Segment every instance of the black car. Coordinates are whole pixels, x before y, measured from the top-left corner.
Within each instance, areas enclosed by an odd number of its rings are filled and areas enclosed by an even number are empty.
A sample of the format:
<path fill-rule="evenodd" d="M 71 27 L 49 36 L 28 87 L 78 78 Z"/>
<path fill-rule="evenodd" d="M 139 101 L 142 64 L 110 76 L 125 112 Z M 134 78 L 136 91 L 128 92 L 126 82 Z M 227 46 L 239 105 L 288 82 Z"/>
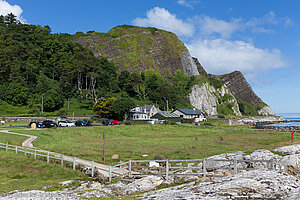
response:
<path fill-rule="evenodd" d="M 91 126 L 91 122 L 88 120 L 79 120 L 75 122 L 75 125 L 78 126 Z"/>
<path fill-rule="evenodd" d="M 32 124 L 36 124 L 36 127 L 39 128 L 43 128 L 44 126 L 45 125 L 41 122 L 39 121 L 31 121 L 29 124 L 30 128 L 32 125 Z"/>
<path fill-rule="evenodd" d="M 46 120 L 42 122 L 44 123 L 43 124 L 45 128 L 47 128 L 58 127 L 57 123 L 54 122 L 50 120 Z"/>
<path fill-rule="evenodd" d="M 113 122 L 109 120 L 103 120 L 102 123 L 102 125 L 106 126 L 111 125 L 113 125 Z"/>

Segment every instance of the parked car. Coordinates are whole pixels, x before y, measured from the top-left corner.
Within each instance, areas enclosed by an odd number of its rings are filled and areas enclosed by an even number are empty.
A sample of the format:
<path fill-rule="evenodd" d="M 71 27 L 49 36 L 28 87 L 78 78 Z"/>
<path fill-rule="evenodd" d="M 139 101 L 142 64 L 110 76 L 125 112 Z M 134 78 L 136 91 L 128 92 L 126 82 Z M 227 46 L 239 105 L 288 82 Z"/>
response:
<path fill-rule="evenodd" d="M 105 126 L 112 125 L 114 125 L 112 124 L 114 123 L 109 120 L 103 120 L 102 124 Z"/>
<path fill-rule="evenodd" d="M 54 122 L 50 120 L 46 120 L 42 122 L 44 123 L 43 124 L 45 128 L 47 128 L 58 127 L 57 123 Z"/>
<path fill-rule="evenodd" d="M 116 120 L 114 120 L 113 123 L 115 125 L 121 125 L 121 122 L 120 122 Z"/>
<path fill-rule="evenodd" d="M 72 121 L 68 120 L 61 120 L 63 121 L 59 121 L 58 126 L 61 127 L 74 127 L 75 125 Z"/>
<path fill-rule="evenodd" d="M 75 125 L 78 126 L 91 126 L 92 123 L 88 120 L 79 120 L 75 122 Z"/>
<path fill-rule="evenodd" d="M 32 125 L 32 124 L 36 124 L 36 127 L 39 128 L 43 128 L 44 126 L 42 122 L 38 121 L 31 121 L 29 124 L 30 128 Z"/>

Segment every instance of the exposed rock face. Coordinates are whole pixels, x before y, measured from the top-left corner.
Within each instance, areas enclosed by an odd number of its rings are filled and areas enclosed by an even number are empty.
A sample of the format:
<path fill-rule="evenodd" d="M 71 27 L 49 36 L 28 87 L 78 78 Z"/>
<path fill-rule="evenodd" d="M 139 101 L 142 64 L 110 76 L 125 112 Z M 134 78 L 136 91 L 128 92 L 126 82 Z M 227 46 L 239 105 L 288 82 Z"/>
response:
<path fill-rule="evenodd" d="M 197 67 L 199 74 L 205 77 L 209 76 L 208 75 L 207 73 L 200 63 L 198 59 L 193 57 L 193 59 Z"/>
<path fill-rule="evenodd" d="M 154 69 L 162 75 L 167 76 L 173 75 L 175 71 L 180 70 L 185 71 L 187 75 L 199 75 L 197 67 L 189 52 L 183 43 L 178 38 L 175 34 L 165 31 L 153 28 L 146 28 L 123 25 L 125 26 L 118 26 L 114 28 L 107 33 L 99 33 L 89 34 L 74 41 L 89 49 L 93 52 L 96 57 L 107 57 L 109 60 L 114 62 L 119 68 L 119 70 L 126 70 L 138 72 L 143 71 L 150 68 Z"/>
<path fill-rule="evenodd" d="M 226 85 L 223 85 L 220 89 L 216 89 L 212 86 L 206 82 L 202 85 L 194 85 L 192 89 L 192 91 L 189 95 L 189 99 L 192 106 L 196 108 L 210 116 L 214 116 L 218 115 L 217 108 L 217 104 L 219 104 L 218 99 L 226 94 L 230 95 L 232 99 L 229 99 L 227 103 L 232 103 L 233 105 L 232 109 L 235 115 L 240 116 L 241 116 L 241 114 L 239 110 L 237 101 L 233 95 L 231 93 L 229 89 Z"/>
<path fill-rule="evenodd" d="M 251 87 L 246 80 L 241 72 L 237 71 L 236 71 L 229 74 L 223 75 L 221 78 L 224 83 L 228 86 L 233 95 L 251 104 L 262 104 L 264 103 L 254 92 Z"/>
<path fill-rule="evenodd" d="M 266 116 L 271 115 L 275 115 L 271 108 L 268 106 L 264 106 L 262 109 L 258 110 L 258 114 L 261 115 Z"/>

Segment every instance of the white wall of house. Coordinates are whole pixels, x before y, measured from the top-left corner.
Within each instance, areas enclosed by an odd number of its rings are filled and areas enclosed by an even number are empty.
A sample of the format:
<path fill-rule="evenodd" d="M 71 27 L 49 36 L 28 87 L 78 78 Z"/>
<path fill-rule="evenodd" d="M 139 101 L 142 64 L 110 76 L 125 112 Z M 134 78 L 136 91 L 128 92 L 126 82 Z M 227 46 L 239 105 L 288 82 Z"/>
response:
<path fill-rule="evenodd" d="M 181 118 L 188 119 L 200 118 L 200 119 L 204 118 L 204 115 L 203 114 L 199 115 L 187 115 L 178 110 L 174 110 L 176 111 L 172 112 L 180 116 Z"/>
<path fill-rule="evenodd" d="M 145 113 L 132 113 L 131 118 L 133 120 L 148 120 L 151 118 Z"/>

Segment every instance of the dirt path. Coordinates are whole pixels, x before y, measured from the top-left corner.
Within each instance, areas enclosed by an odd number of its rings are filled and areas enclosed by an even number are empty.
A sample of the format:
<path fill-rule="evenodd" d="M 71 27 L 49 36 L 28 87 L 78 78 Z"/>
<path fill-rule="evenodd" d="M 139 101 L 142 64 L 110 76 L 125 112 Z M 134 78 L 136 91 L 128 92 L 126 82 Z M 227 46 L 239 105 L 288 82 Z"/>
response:
<path fill-rule="evenodd" d="M 32 148 L 33 146 L 32 142 L 38 138 L 39 137 L 25 134 L 10 132 L 8 131 L 10 130 L 0 130 L 0 132 L 3 132 L 4 133 L 17 135 L 29 137 L 29 138 L 25 140 L 22 144 L 22 146 Z"/>
<path fill-rule="evenodd" d="M 11 132 L 11 130 L 0 130 L 0 132 L 6 133 L 9 134 L 24 136 L 29 137 L 29 138 L 25 140 L 22 144 L 22 146 L 32 148 L 33 146 L 32 142 L 39 138 L 39 137 L 26 134 Z M 109 175 L 109 165 L 106 165 L 94 162 L 94 167 L 98 169 L 99 173 L 103 174 L 106 177 L 110 176 Z M 91 162 L 89 161 L 83 160 L 79 158 L 75 158 L 75 162 L 77 163 L 81 163 L 86 166 L 91 166 Z M 128 171 L 124 169 L 120 170 L 118 170 L 118 172 L 112 174 L 118 175 L 127 173 Z M 73 157 L 71 156 L 63 155 L 63 157 L 64 159 L 73 160 Z M 44 150 L 42 150 L 46 152 L 48 151 Z M 23 130 L 25 130 L 24 128 Z M 59 154 L 58 152 L 57 154 Z M 59 157 L 58 155 L 57 157 Z"/>

